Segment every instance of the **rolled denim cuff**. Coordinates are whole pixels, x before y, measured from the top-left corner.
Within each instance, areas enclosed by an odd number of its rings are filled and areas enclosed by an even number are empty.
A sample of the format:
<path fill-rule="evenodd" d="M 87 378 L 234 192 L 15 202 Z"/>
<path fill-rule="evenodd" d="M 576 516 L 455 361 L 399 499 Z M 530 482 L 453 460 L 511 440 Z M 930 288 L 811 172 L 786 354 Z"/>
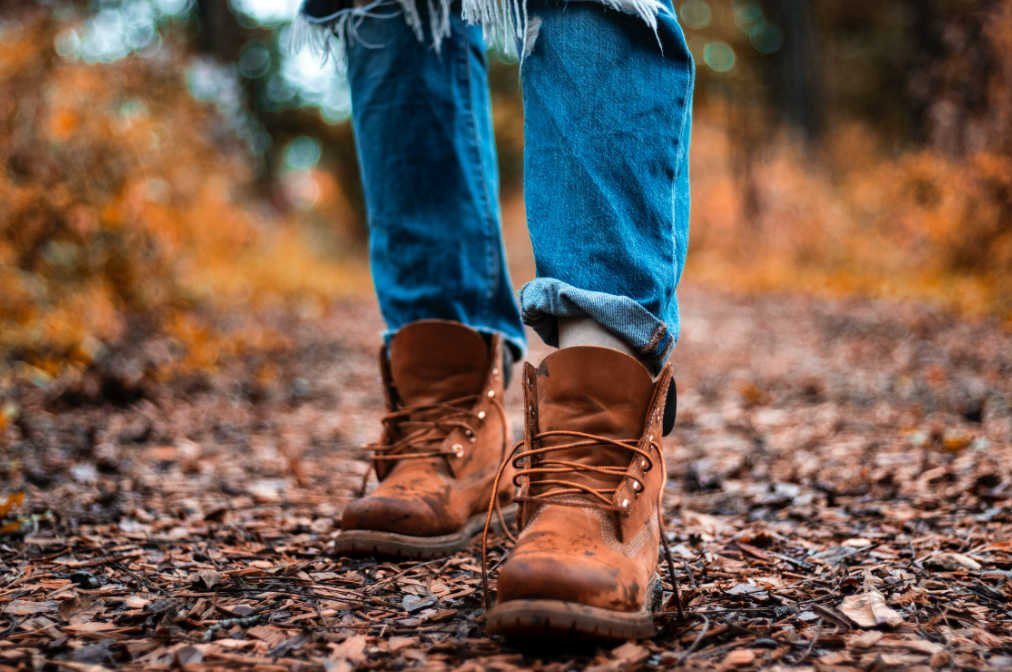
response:
<path fill-rule="evenodd" d="M 626 343 L 651 365 L 654 373 L 658 373 L 663 366 L 674 344 L 677 324 L 674 331 L 665 323 L 631 298 L 577 288 L 556 279 L 539 278 L 525 284 L 519 291 L 523 322 L 534 329 L 546 344 L 557 347 L 559 342 L 558 317 L 588 316 Z"/>

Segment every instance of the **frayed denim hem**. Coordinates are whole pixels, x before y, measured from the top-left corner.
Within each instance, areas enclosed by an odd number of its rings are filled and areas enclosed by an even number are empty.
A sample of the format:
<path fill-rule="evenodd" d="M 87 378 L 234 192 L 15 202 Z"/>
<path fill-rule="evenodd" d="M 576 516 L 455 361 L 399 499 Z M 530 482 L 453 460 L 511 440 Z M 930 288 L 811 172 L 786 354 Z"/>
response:
<path fill-rule="evenodd" d="M 534 329 L 546 344 L 557 347 L 559 342 L 558 317 L 589 316 L 604 328 L 618 336 L 650 364 L 655 374 L 663 367 L 677 336 L 677 323 L 673 330 L 631 298 L 593 291 L 578 289 L 557 279 L 539 278 L 525 284 L 519 291 L 523 322 Z"/>
<path fill-rule="evenodd" d="M 420 41 L 425 40 L 425 29 L 417 3 L 422 0 L 377 0 L 363 7 L 342 7 L 328 14 L 317 16 L 306 11 L 309 0 L 303 0 L 294 17 L 290 35 L 290 50 L 296 51 L 304 47 L 319 55 L 324 62 L 332 55 L 341 67 L 344 63 L 346 45 L 358 40 L 357 28 L 365 18 L 392 18 L 400 13 Z M 467 23 L 481 26 L 484 37 L 489 44 L 497 45 L 508 55 L 522 59 L 532 53 L 539 32 L 540 18 L 528 14 L 528 0 L 461 0 L 461 15 Z M 673 11 L 661 0 L 573 0 L 599 3 L 611 9 L 640 17 L 657 35 L 658 16 Z M 428 9 L 429 31 L 435 51 L 439 53 L 442 41 L 450 35 L 450 12 L 455 0 L 425 0 Z M 344 3 L 335 0 L 335 7 Z"/>

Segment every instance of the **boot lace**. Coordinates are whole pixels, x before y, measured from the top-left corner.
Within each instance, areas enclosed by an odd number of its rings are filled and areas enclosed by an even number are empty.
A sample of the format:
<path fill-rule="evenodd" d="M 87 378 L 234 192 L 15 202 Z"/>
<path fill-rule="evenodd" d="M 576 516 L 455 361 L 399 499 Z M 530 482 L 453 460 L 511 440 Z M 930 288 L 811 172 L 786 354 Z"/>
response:
<path fill-rule="evenodd" d="M 529 494 L 516 497 L 516 502 L 535 502 L 565 506 L 588 508 L 624 513 L 629 509 L 613 502 L 623 478 L 632 478 L 635 492 L 643 492 L 644 482 L 628 473 L 628 468 L 617 465 L 596 466 L 559 458 L 550 454 L 577 448 L 602 447 L 612 446 L 626 450 L 644 460 L 644 472 L 650 471 L 655 464 L 649 449 L 656 449 L 663 468 L 664 460 L 660 443 L 651 437 L 646 449 L 640 447 L 637 439 L 614 439 L 576 431 L 554 430 L 538 433 L 532 437 L 534 442 L 553 437 L 567 437 L 577 440 L 561 444 L 527 450 L 517 456 L 517 451 L 527 440 L 518 441 L 508 453 L 497 473 L 482 538 L 482 584 L 486 608 L 489 604 L 487 557 L 487 538 L 501 480 L 507 465 L 511 462 L 516 472 L 513 479 L 514 486 L 519 487 L 522 479 L 527 479 L 528 484 L 548 487 L 546 491 L 535 493 L 528 489 Z M 614 487 L 596 488 L 571 478 L 575 475 L 590 473 L 604 474 L 617 477 Z M 532 483 L 530 478 L 536 475 L 546 476 Z M 567 474 L 571 479 L 563 478 Z"/>
<path fill-rule="evenodd" d="M 473 441 L 476 435 L 476 426 L 485 421 L 486 412 L 469 410 L 483 397 L 479 393 L 441 402 L 407 405 L 381 416 L 381 422 L 389 437 L 399 430 L 404 435 L 390 444 L 383 444 L 377 441 L 364 444 L 363 449 L 373 452 L 369 468 L 364 475 L 359 495 L 364 496 L 368 479 L 378 463 L 417 459 L 428 459 L 441 456 L 462 457 L 465 448 L 459 444 L 450 449 L 442 447 L 446 438 L 453 429 L 459 428 Z M 501 424 L 502 442 L 502 455 L 506 454 L 509 439 L 506 434 L 507 418 L 505 409 L 501 401 L 491 395 L 487 397 L 496 411 Z M 496 507 L 501 522 L 505 528 L 501 511 Z"/>

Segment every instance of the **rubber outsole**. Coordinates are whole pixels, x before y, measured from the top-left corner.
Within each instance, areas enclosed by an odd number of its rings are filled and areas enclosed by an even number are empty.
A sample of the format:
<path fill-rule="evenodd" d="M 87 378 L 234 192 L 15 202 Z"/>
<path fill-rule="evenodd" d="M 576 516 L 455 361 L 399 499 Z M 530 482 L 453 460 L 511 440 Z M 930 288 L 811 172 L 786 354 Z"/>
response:
<path fill-rule="evenodd" d="M 479 514 L 470 517 L 458 531 L 450 534 L 431 537 L 424 537 L 366 530 L 344 530 L 335 540 L 334 554 L 344 556 L 368 556 L 389 559 L 423 560 L 449 556 L 466 548 L 472 538 L 483 530 L 487 514 Z M 503 517 L 508 526 L 515 521 L 517 509 L 516 504 L 501 508 Z M 501 534 L 498 517 L 494 515 L 492 521 L 492 529 Z"/>
<path fill-rule="evenodd" d="M 528 600 L 514 600 L 498 605 L 488 612 L 486 626 L 488 633 L 513 639 L 538 640 L 561 637 L 565 638 L 619 641 L 649 638 L 656 634 L 653 612 L 646 610 L 635 612 L 621 612 L 565 601 L 532 599 Z"/>

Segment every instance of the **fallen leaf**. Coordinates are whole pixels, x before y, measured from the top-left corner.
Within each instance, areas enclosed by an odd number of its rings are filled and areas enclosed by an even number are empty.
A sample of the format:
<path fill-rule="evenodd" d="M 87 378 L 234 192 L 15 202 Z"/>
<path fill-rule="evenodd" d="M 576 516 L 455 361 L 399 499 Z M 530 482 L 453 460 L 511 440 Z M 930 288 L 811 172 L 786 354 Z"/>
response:
<path fill-rule="evenodd" d="M 870 540 L 862 538 L 851 538 L 843 541 L 841 545 L 845 547 L 854 548 L 863 548 L 871 545 L 875 543 Z"/>
<path fill-rule="evenodd" d="M 339 644 L 331 645 L 333 652 L 331 659 L 337 661 L 347 661 L 353 663 L 358 663 L 364 661 L 366 657 L 365 653 L 365 649 L 368 639 L 366 635 L 360 634 L 350 637 Z"/>
<path fill-rule="evenodd" d="M 4 517 L 11 511 L 14 506 L 20 506 L 24 500 L 25 494 L 23 491 L 8 495 L 2 503 L 0 503 L 0 517 Z"/>
<path fill-rule="evenodd" d="M 948 571 L 956 571 L 963 569 L 974 571 L 982 569 L 982 565 L 974 559 L 964 554 L 963 553 L 938 553 L 925 560 L 925 564 Z"/>
<path fill-rule="evenodd" d="M 894 626 L 904 622 L 900 614 L 888 606 L 882 593 L 875 590 L 870 590 L 866 592 L 845 597 L 838 610 L 862 628 L 872 628 L 885 625 Z"/>
<path fill-rule="evenodd" d="M 724 661 L 725 665 L 737 667 L 749 665 L 755 660 L 756 656 L 755 652 L 750 649 L 739 649 L 731 651 L 725 658 Z"/>
<path fill-rule="evenodd" d="M 24 616 L 45 613 L 51 613 L 57 611 L 60 606 L 54 601 L 31 602 L 33 601 L 16 599 L 8 603 L 3 613 L 16 616 Z"/>
<path fill-rule="evenodd" d="M 855 648 L 865 649 L 875 645 L 884 637 L 883 633 L 879 631 L 868 631 L 866 632 L 862 632 L 853 636 L 848 638 L 848 643 Z"/>
<path fill-rule="evenodd" d="M 191 576 L 191 581 L 205 590 L 210 590 L 223 581 L 223 575 L 215 570 L 203 569 L 198 571 Z"/>
<path fill-rule="evenodd" d="M 630 666 L 638 664 L 650 656 L 650 651 L 644 647 L 634 642 L 628 642 L 612 650 L 612 657 L 617 661 Z"/>

